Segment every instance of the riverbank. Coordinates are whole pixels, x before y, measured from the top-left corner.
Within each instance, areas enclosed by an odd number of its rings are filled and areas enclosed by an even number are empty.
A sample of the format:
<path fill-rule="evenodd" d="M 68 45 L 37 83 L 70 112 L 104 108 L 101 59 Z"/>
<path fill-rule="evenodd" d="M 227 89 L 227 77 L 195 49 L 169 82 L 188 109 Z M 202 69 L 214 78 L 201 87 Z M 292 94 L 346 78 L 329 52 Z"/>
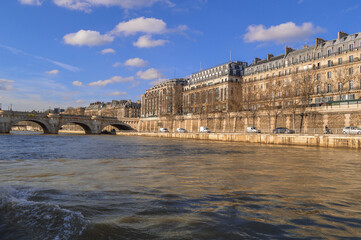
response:
<path fill-rule="evenodd" d="M 258 143 L 268 144 L 285 145 L 311 146 L 320 147 L 345 148 L 361 149 L 361 136 L 353 135 L 327 135 L 321 134 L 309 135 L 287 134 L 253 134 L 231 133 L 158 133 L 127 132 L 121 132 L 116 135 L 129 136 L 143 136 L 148 137 L 171 138 L 193 139 L 218 141 L 233 142 Z"/>

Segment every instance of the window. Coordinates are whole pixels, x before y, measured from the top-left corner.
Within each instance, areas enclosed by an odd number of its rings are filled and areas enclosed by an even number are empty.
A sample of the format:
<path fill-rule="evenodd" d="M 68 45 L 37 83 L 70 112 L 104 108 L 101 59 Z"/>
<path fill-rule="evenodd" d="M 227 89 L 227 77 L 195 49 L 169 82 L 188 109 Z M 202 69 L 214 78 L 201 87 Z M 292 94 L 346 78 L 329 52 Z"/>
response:
<path fill-rule="evenodd" d="M 353 49 L 353 44 L 350 44 L 349 46 L 349 50 L 352 51 Z"/>
<path fill-rule="evenodd" d="M 327 77 L 328 79 L 332 77 L 332 73 L 330 72 L 331 71 L 327 72 Z"/>
<path fill-rule="evenodd" d="M 331 84 L 328 84 L 327 87 L 327 93 L 330 93 L 332 89 L 331 88 Z"/>
<path fill-rule="evenodd" d="M 349 90 L 353 90 L 353 81 L 350 81 L 349 84 Z"/>
<path fill-rule="evenodd" d="M 328 50 L 328 56 L 332 55 L 331 54 L 331 50 Z"/>
<path fill-rule="evenodd" d="M 338 58 L 338 64 L 342 64 L 342 58 Z"/>
<path fill-rule="evenodd" d="M 328 67 L 331 67 L 332 65 L 332 61 L 330 59 L 328 62 Z"/>
<path fill-rule="evenodd" d="M 350 57 L 349 55 L 349 62 L 353 62 L 354 60 L 354 58 L 352 54 Z"/>
<path fill-rule="evenodd" d="M 342 47 L 339 47 L 338 50 L 338 54 L 341 54 L 342 52 Z"/>
<path fill-rule="evenodd" d="M 281 73 L 280 70 L 278 75 L 281 76 Z"/>
<path fill-rule="evenodd" d="M 321 65 L 320 63 L 321 62 L 317 63 L 317 69 L 320 69 Z"/>
<path fill-rule="evenodd" d="M 318 84 L 317 89 L 317 94 L 321 93 L 320 92 L 320 86 Z"/>
<path fill-rule="evenodd" d="M 256 92 L 257 87 L 258 86 L 254 85 L 254 89 Z"/>
<path fill-rule="evenodd" d="M 289 69 L 289 74 L 292 74 L 292 69 Z"/>
<path fill-rule="evenodd" d="M 296 71 L 297 74 L 299 72 L 299 68 L 297 66 Z M 360 69 L 361 69 L 361 68 L 360 67 Z"/>
<path fill-rule="evenodd" d="M 317 80 L 320 80 L 321 78 L 321 74 L 318 73 L 317 76 Z"/>
<path fill-rule="evenodd" d="M 317 53 L 317 58 L 320 58 L 321 56 L 320 52 Z"/>
<path fill-rule="evenodd" d="M 349 68 L 349 75 L 352 75 L 353 73 L 353 68 Z"/>
<path fill-rule="evenodd" d="M 215 100 L 218 101 L 219 101 L 219 89 L 218 87 L 215 91 Z"/>
<path fill-rule="evenodd" d="M 342 91 L 343 87 L 342 83 L 340 81 L 338 84 L 338 91 Z"/>

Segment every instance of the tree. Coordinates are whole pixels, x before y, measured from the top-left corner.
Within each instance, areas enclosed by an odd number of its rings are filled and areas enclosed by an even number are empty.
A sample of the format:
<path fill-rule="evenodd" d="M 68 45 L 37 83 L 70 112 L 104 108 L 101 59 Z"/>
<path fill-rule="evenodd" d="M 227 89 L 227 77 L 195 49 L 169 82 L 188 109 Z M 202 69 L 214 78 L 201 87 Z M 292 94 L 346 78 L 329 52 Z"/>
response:
<path fill-rule="evenodd" d="M 243 95 L 241 104 L 242 112 L 245 117 L 246 118 L 248 123 L 251 122 L 248 120 L 252 119 L 252 126 L 255 126 L 255 121 L 258 115 L 259 111 L 259 103 L 258 101 L 260 97 L 260 89 L 256 84 L 252 83 L 247 83 L 249 84 L 245 84 L 245 86 L 243 89 Z"/>
<path fill-rule="evenodd" d="M 273 116 L 274 118 L 274 128 L 278 127 L 277 126 L 278 117 L 282 114 L 284 109 L 283 110 L 284 91 L 283 84 L 281 80 L 278 80 L 277 83 L 273 77 L 271 81 L 266 84 L 264 106 L 264 110 L 266 111 L 268 118 L 269 124 L 268 122 L 269 131 L 271 131 L 271 120 Z"/>
<path fill-rule="evenodd" d="M 360 74 L 358 72 L 354 74 L 354 68 L 352 67 L 343 67 L 341 68 L 336 69 L 332 72 L 333 74 L 333 80 L 334 84 L 337 86 L 338 96 L 338 101 L 345 100 L 343 95 L 353 89 L 353 80 L 358 78 Z"/>
<path fill-rule="evenodd" d="M 296 96 L 297 100 L 293 101 L 299 106 L 298 111 L 299 113 L 301 118 L 300 123 L 300 131 L 302 131 L 303 127 L 304 118 L 307 116 L 306 111 L 309 106 L 315 91 L 314 90 L 317 84 L 317 73 L 315 69 L 315 66 L 311 65 L 307 65 L 309 66 L 305 66 L 305 69 L 299 73 L 294 76 L 295 82 L 294 88 L 296 89 Z"/>

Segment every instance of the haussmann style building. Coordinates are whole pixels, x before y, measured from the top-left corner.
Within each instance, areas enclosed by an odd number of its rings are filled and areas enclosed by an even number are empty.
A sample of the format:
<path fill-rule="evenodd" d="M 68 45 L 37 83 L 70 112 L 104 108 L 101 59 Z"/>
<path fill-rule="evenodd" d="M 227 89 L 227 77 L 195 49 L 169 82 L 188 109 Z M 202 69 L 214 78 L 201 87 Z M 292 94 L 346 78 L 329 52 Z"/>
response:
<path fill-rule="evenodd" d="M 173 130 L 177 127 L 183 127 L 196 132 L 200 125 L 206 124 L 211 127 L 213 131 L 239 130 L 244 129 L 248 126 L 256 126 L 263 129 L 270 129 L 277 126 L 309 128 L 321 128 L 328 124 L 335 127 L 342 127 L 346 125 L 361 125 L 361 53 L 361 33 L 350 34 L 339 32 L 336 39 L 331 40 L 315 39 L 315 45 L 295 50 L 287 46 L 281 55 L 268 54 L 264 59 L 257 58 L 249 65 L 245 62 L 236 61 L 223 64 L 191 74 L 188 79 L 174 79 L 163 82 L 146 91 L 142 98 L 142 105 L 141 116 L 143 121 L 149 121 L 141 129 L 146 130 L 156 130 L 160 126 L 168 126 Z M 207 122 L 202 122 L 202 115 L 206 115 Z M 168 120 L 160 119 L 167 114 Z M 171 122 L 169 116 L 173 116 Z"/>

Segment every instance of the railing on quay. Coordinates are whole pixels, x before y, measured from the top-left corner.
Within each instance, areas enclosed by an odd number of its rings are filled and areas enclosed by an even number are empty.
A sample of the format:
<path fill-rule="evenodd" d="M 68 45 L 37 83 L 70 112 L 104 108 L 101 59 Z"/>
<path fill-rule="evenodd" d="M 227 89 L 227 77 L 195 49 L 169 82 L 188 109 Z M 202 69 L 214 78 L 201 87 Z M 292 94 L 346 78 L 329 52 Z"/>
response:
<path fill-rule="evenodd" d="M 291 128 L 287 130 L 290 130 L 294 132 L 290 133 L 274 133 L 274 129 L 259 129 L 261 133 L 249 132 L 245 131 L 247 130 L 242 130 L 236 129 L 238 130 L 231 129 L 215 130 L 209 129 L 212 131 L 209 133 L 226 134 L 244 134 L 248 135 L 265 134 L 284 134 L 288 135 L 292 134 L 301 135 L 327 135 L 334 134 L 338 135 L 343 134 L 343 128 L 328 128 L 330 132 L 326 132 L 325 128 L 314 128 L 294 129 Z M 138 131 L 141 133 L 163 133 L 165 132 L 160 132 L 160 130 L 147 130 L 145 131 Z M 186 133 L 197 133 L 206 134 L 208 133 L 203 133 L 199 131 L 188 131 L 188 129 Z M 169 133 L 175 133 L 184 134 L 179 132 L 169 130 Z"/>

